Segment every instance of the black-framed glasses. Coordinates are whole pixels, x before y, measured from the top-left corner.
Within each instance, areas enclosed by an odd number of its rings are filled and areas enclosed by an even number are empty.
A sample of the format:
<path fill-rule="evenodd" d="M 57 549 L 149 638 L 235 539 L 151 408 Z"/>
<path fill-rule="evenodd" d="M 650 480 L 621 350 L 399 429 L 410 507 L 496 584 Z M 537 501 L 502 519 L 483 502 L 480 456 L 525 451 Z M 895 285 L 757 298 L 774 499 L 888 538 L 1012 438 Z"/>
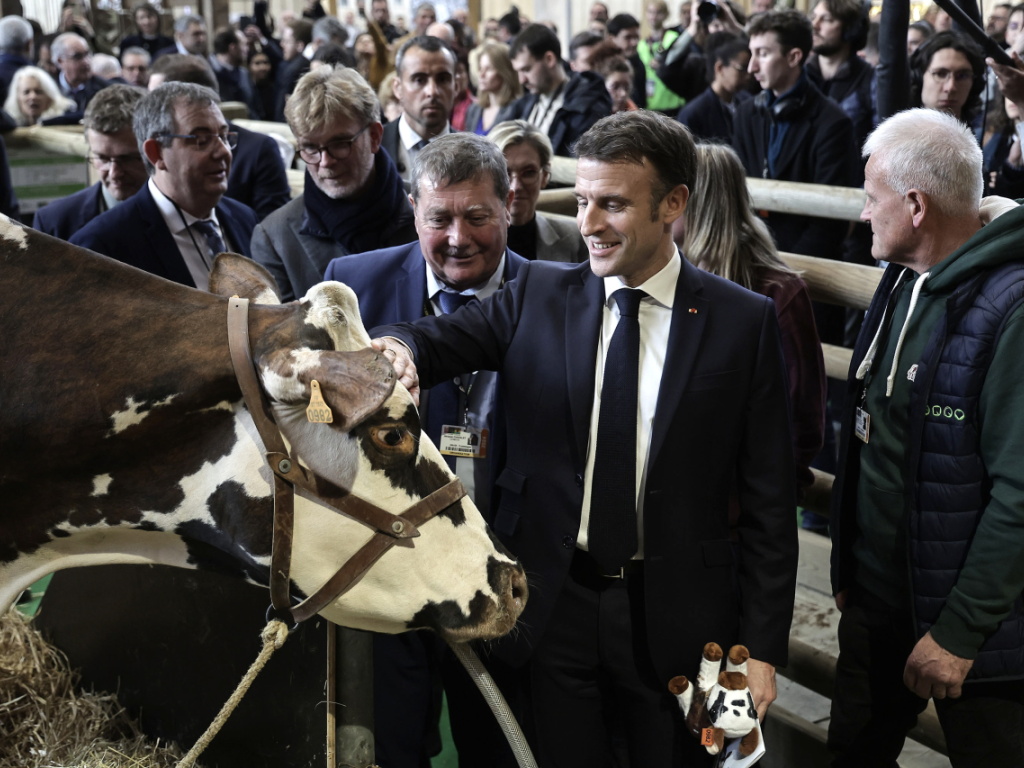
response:
<path fill-rule="evenodd" d="M 970 69 L 952 70 L 941 68 L 942 69 L 930 70 L 927 73 L 938 83 L 945 83 L 948 79 L 952 78 L 955 83 L 962 83 L 974 79 L 974 72 Z"/>
<path fill-rule="evenodd" d="M 225 131 L 220 133 L 205 132 L 196 134 L 163 134 L 156 138 L 179 138 L 185 141 L 187 145 L 191 146 L 200 151 L 208 150 L 212 144 L 214 140 L 218 140 L 224 144 L 230 149 L 236 149 L 238 142 L 238 132 Z"/>
<path fill-rule="evenodd" d="M 298 152 L 303 161 L 310 164 L 317 164 L 321 161 L 322 155 L 325 151 L 332 159 L 339 161 L 347 159 L 351 153 L 354 142 L 367 130 L 372 123 L 368 123 L 354 135 L 346 139 L 334 139 L 321 146 L 307 145 L 300 146 Z"/>
<path fill-rule="evenodd" d="M 127 166 L 142 164 L 142 157 L 137 153 L 112 156 L 108 156 L 100 154 L 89 154 L 88 158 L 93 165 L 99 170 L 106 170 L 115 164 L 115 163 L 123 168 Z"/>

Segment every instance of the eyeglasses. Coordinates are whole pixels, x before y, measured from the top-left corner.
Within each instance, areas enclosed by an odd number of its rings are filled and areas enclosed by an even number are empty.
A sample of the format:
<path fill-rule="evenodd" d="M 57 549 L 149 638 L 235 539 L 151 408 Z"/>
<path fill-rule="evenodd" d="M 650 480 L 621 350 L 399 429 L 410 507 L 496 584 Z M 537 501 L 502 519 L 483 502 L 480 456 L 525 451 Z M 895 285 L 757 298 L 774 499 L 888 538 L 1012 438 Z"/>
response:
<path fill-rule="evenodd" d="M 195 134 L 162 134 L 156 138 L 179 138 L 185 141 L 189 145 L 200 151 L 208 150 L 215 139 L 219 140 L 229 148 L 233 150 L 237 147 L 238 139 L 238 132 L 229 132 L 215 133 L 207 132 Z"/>
<path fill-rule="evenodd" d="M 67 58 L 68 58 L 74 61 L 82 61 L 91 57 L 92 53 L 88 51 L 79 52 L 67 54 Z"/>
<path fill-rule="evenodd" d="M 299 155 L 306 163 L 317 164 L 321 161 L 322 155 L 325 151 L 332 159 L 339 161 L 347 159 L 351 153 L 353 145 L 360 135 L 365 132 L 372 123 L 368 123 L 351 137 L 346 139 L 333 139 L 323 146 L 303 145 L 299 147 Z"/>
<path fill-rule="evenodd" d="M 927 73 L 938 83 L 945 83 L 951 76 L 955 83 L 962 83 L 973 79 L 974 75 L 973 70 L 969 69 L 956 70 L 942 69 L 931 70 Z"/>
<path fill-rule="evenodd" d="M 141 164 L 143 160 L 139 154 L 129 154 L 114 156 L 107 156 L 99 154 L 89 154 L 89 161 L 100 171 L 107 170 L 116 163 L 123 168 L 127 166 Z"/>

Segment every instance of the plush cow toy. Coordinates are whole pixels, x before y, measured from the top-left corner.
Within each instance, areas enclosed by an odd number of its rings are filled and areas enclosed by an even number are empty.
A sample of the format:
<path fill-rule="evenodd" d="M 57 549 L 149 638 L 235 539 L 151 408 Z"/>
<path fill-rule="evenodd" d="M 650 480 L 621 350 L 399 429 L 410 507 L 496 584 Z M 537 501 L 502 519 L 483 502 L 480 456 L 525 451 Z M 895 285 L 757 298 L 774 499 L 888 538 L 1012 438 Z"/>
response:
<path fill-rule="evenodd" d="M 720 671 L 723 651 L 717 643 L 712 642 L 705 645 L 696 683 L 697 695 L 694 695 L 694 687 L 685 676 L 678 676 L 669 681 L 669 689 L 677 698 L 688 727 L 713 756 L 722 750 L 726 739 L 741 739 L 739 753 L 742 758 L 750 755 L 758 746 L 757 714 L 747 683 L 747 662 L 750 654 L 745 646 L 735 644 L 730 650 L 725 670 Z"/>

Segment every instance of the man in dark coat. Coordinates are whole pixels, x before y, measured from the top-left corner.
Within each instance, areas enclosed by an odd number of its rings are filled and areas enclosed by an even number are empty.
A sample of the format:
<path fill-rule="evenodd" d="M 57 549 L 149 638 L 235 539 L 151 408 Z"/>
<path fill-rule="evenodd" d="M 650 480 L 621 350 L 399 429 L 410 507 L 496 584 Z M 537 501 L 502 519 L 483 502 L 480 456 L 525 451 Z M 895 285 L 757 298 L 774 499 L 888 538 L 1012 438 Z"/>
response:
<path fill-rule="evenodd" d="M 277 280 L 283 302 L 303 297 L 310 287 L 321 281 L 328 264 L 339 257 L 415 241 L 412 210 L 394 163 L 381 146 L 382 132 L 379 103 L 372 89 L 355 70 L 325 68 L 305 74 L 295 89 L 286 112 L 306 168 L 304 192 L 268 216 L 256 227 L 252 239 L 253 258 L 265 266 Z"/>
<path fill-rule="evenodd" d="M 135 195 L 147 181 L 147 175 L 132 126 L 134 111 L 145 92 L 131 86 L 114 84 L 97 94 L 86 109 L 84 119 L 85 138 L 89 148 L 89 158 L 101 178 L 97 183 L 81 191 L 50 203 L 36 211 L 33 223 L 33 228 L 67 241 L 89 222 Z"/>
<path fill-rule="evenodd" d="M 600 118 L 611 114 L 612 104 L 602 78 L 591 72 L 577 72 L 568 78 L 561 57 L 560 42 L 552 30 L 542 24 L 530 24 L 516 37 L 510 52 L 513 65 L 527 94 L 506 106 L 499 115 L 496 122 L 514 119 L 527 120 L 549 136 L 555 155 L 570 157 L 572 144 Z"/>

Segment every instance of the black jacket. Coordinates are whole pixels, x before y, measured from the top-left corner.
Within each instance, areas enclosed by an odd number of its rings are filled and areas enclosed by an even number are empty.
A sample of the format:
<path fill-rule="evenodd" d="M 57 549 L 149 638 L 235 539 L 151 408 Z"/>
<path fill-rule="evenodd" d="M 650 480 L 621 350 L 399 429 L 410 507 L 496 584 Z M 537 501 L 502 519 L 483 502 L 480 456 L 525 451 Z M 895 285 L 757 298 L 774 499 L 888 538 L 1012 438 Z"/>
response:
<path fill-rule="evenodd" d="M 806 81 L 793 95 L 768 105 L 768 91 L 738 105 L 733 124 L 733 145 L 750 177 L 840 186 L 859 187 L 862 182 L 861 164 L 851 121 L 836 104 L 825 97 L 812 83 Z M 838 254 L 849 224 L 843 221 L 794 214 L 772 213 L 765 219 L 775 237 L 779 250 L 822 257 Z M 768 174 L 768 151 L 771 127 L 775 122 L 788 124 L 783 144 L 774 164 L 774 174 Z"/>
<path fill-rule="evenodd" d="M 611 100 L 603 81 L 595 72 L 578 72 L 567 82 L 562 107 L 555 113 L 548 134 L 556 155 L 571 157 L 571 148 L 577 139 L 600 119 L 611 114 Z M 514 119 L 528 119 L 539 97 L 533 93 L 529 93 L 505 106 L 495 122 Z"/>
<path fill-rule="evenodd" d="M 856 140 L 859 148 L 876 125 L 874 103 L 872 93 L 875 73 L 873 66 L 854 53 L 840 66 L 832 79 L 826 81 L 823 77 L 817 56 L 811 56 L 806 65 L 805 70 L 812 83 L 826 96 L 834 101 L 853 122 Z"/>

